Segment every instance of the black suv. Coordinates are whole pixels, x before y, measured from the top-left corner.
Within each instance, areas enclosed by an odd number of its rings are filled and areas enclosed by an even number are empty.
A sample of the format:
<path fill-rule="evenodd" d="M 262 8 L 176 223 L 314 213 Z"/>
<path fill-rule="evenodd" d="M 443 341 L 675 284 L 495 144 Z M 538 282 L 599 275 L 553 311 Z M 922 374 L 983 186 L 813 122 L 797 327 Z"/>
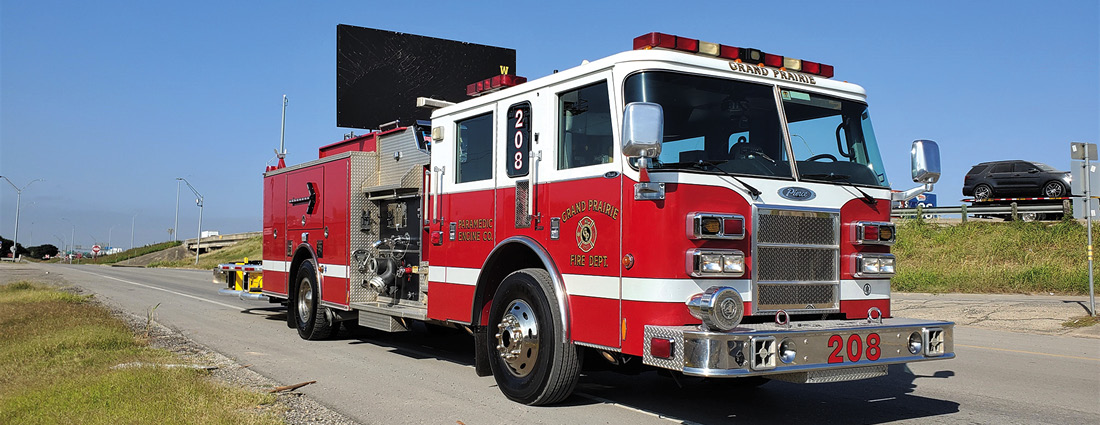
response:
<path fill-rule="evenodd" d="M 963 196 L 972 196 L 976 199 L 984 199 L 1013 196 L 1042 197 L 1063 197 L 1070 196 L 1070 173 L 1066 171 L 1059 171 L 1049 165 L 1036 162 L 1016 160 L 979 163 L 972 168 L 965 176 L 962 190 Z"/>

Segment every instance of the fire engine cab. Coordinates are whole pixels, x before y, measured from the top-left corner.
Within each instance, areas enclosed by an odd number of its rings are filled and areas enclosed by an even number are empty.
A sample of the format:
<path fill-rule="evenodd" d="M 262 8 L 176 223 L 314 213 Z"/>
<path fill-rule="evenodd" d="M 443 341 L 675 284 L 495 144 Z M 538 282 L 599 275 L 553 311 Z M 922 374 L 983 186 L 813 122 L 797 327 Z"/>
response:
<path fill-rule="evenodd" d="M 318 159 L 264 173 L 263 294 L 288 304 L 287 323 L 306 340 L 329 338 L 342 321 L 384 331 L 403 331 L 413 320 L 464 328 L 474 333 L 476 372 L 493 376 L 506 397 L 525 404 L 550 404 L 568 397 L 577 382 L 585 349 L 618 364 L 633 362 L 695 376 L 764 381 L 831 382 L 885 376 L 889 364 L 953 358 L 953 323 L 891 317 L 889 280 L 897 268 L 890 248 L 897 236 L 889 217 L 892 197 L 861 86 L 833 80 L 830 65 L 653 32 L 634 39 L 634 49 L 528 82 L 514 75 L 501 75 L 468 86 L 469 99 L 458 103 L 421 100 L 436 107 L 429 122 L 392 123 L 370 133 L 320 148 Z M 893 197 L 910 198 L 931 188 L 940 175 L 937 144 L 918 140 L 912 144 L 913 179 L 922 185 Z"/>

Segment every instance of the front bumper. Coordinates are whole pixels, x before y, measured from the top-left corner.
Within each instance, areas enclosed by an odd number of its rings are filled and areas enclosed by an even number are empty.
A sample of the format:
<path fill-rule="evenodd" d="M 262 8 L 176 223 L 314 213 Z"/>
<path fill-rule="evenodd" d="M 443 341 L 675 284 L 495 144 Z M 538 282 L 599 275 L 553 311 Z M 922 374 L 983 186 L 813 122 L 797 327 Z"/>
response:
<path fill-rule="evenodd" d="M 697 326 L 645 326 L 643 363 L 649 365 L 680 371 L 687 375 L 715 377 L 765 376 L 769 378 L 795 382 L 838 382 L 886 375 L 887 365 L 920 361 L 954 358 L 953 345 L 953 323 L 899 318 L 879 320 L 838 320 L 795 322 L 785 325 L 773 324 L 745 324 L 729 332 L 704 331 Z M 668 358 L 654 356 L 651 347 L 654 341 L 662 339 L 672 343 Z M 911 352 L 911 337 L 919 340 L 920 345 L 915 354 Z"/>

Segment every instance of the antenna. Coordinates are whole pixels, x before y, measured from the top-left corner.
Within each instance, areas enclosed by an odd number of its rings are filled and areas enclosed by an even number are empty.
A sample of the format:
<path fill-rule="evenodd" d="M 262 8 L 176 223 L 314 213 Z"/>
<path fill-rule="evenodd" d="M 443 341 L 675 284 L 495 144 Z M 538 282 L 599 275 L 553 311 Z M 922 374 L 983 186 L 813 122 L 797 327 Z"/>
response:
<path fill-rule="evenodd" d="M 278 162 L 277 168 L 285 168 L 285 163 L 284 159 L 286 155 L 285 144 L 285 124 L 286 108 L 288 104 L 287 96 L 284 93 L 282 101 L 282 117 L 281 122 L 280 143 L 280 147 L 277 152 Z"/>

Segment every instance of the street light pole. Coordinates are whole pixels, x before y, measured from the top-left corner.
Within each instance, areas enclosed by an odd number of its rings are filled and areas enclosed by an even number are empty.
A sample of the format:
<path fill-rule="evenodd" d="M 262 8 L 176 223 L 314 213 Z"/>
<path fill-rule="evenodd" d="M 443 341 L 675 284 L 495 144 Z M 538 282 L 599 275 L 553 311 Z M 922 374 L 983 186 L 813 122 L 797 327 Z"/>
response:
<path fill-rule="evenodd" d="M 15 233 L 13 241 L 13 245 L 11 249 L 13 260 L 18 260 L 17 253 L 19 229 L 20 204 L 21 200 L 21 194 L 30 184 L 43 179 L 35 179 L 25 185 L 22 189 L 18 187 L 5 176 L 0 176 L 2 178 L 6 181 L 16 190 L 17 194 L 16 214 L 15 223 Z"/>
<path fill-rule="evenodd" d="M 178 228 L 178 219 L 179 197 L 180 187 L 179 183 L 181 182 L 177 178 L 176 206 L 175 211 L 175 217 L 174 226 L 172 232 L 173 238 L 173 242 L 177 240 Z"/>
<path fill-rule="evenodd" d="M 185 178 L 177 178 L 177 180 L 182 180 L 197 197 L 196 202 L 197 205 L 200 209 L 196 242 L 196 250 L 195 263 L 197 266 L 199 259 L 199 254 L 201 251 L 201 230 L 202 216 L 204 204 L 203 202 L 204 198 Z"/>
<path fill-rule="evenodd" d="M 134 247 L 134 233 L 136 220 L 136 216 L 140 213 L 135 213 L 133 217 L 132 217 L 131 238 L 131 242 L 130 249 L 132 250 Z"/>

